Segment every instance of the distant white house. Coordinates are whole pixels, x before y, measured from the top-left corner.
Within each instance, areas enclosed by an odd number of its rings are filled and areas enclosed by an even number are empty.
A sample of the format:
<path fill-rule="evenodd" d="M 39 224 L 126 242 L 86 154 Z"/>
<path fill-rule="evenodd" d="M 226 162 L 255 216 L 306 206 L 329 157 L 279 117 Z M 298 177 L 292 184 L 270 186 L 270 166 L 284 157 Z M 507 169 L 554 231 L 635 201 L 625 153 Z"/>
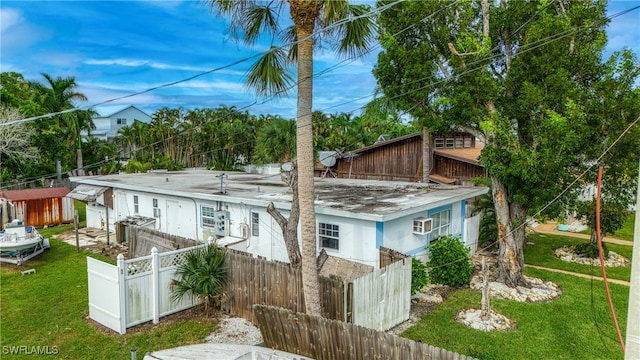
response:
<path fill-rule="evenodd" d="M 97 138 L 103 140 L 110 140 L 116 137 L 119 129 L 125 126 L 130 126 L 135 121 L 140 121 L 144 123 L 148 123 L 152 120 L 151 116 L 136 107 L 132 105 L 104 105 L 94 107 L 93 109 L 97 114 L 94 116 L 93 121 L 96 129 L 91 131 L 91 134 Z M 87 135 L 85 132 L 83 135 Z"/>
<path fill-rule="evenodd" d="M 87 201 L 87 227 L 104 228 L 107 218 L 112 230 L 115 222 L 142 217 L 153 219 L 155 229 L 167 233 L 204 241 L 210 237 L 217 238 L 219 244 L 274 260 L 289 262 L 280 227 L 266 210 L 271 201 L 284 216 L 289 216 L 292 197 L 291 191 L 280 179 L 279 175 L 261 175 L 237 172 L 227 173 L 197 169 L 185 171 L 103 175 L 71 178 L 72 182 L 79 185 L 69 196 Z M 389 248 L 407 255 L 426 257 L 425 247 L 439 235 L 449 234 L 460 235 L 463 242 L 475 250 L 478 233 L 478 216 L 471 218 L 468 204 L 474 198 L 487 192 L 485 187 L 459 186 L 365 180 L 315 178 L 315 204 L 318 254 L 323 248 L 328 255 L 379 268 L 381 247 Z"/>

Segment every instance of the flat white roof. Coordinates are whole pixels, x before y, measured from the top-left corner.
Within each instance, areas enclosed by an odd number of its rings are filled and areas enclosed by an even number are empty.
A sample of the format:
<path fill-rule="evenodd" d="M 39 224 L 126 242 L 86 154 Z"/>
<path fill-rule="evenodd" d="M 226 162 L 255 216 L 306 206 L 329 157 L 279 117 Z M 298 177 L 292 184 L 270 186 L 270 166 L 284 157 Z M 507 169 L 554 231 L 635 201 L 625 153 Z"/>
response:
<path fill-rule="evenodd" d="M 190 169 L 181 171 L 158 171 L 134 174 L 119 174 L 77 177 L 70 178 L 73 183 L 110 187 L 119 189 L 209 201 L 221 201 L 231 203 L 241 203 L 253 206 L 267 206 L 270 201 L 279 209 L 290 210 L 292 192 L 282 180 L 280 175 L 263 175 L 240 172 L 227 172 L 198 169 Z M 481 187 L 427 184 L 406 182 L 320 178 L 315 178 L 315 209 L 318 214 L 336 215 L 375 221 L 386 221 L 467 199 L 486 193 L 489 188 Z M 224 193 L 221 192 L 220 174 L 224 174 Z"/>

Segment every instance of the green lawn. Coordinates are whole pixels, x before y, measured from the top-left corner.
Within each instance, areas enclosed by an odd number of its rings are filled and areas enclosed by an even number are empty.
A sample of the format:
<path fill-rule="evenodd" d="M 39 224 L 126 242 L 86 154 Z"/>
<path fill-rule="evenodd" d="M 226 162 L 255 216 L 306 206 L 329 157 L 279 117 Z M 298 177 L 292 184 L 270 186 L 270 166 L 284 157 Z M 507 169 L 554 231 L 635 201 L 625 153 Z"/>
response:
<path fill-rule="evenodd" d="M 518 325 L 516 330 L 508 332 L 484 332 L 468 328 L 452 320 L 459 310 L 480 307 L 480 293 L 469 290 L 461 290 L 451 295 L 446 301 L 424 316 L 420 322 L 404 332 L 402 336 L 480 359 L 623 359 L 623 354 L 619 345 L 601 282 L 595 282 L 569 275 L 534 269 L 526 269 L 524 274 L 555 282 L 563 288 L 563 295 L 556 300 L 546 303 L 523 303 L 512 301 L 492 299 L 491 303 L 492 309 L 516 321 Z M 619 324 L 624 333 L 626 323 L 629 288 L 621 285 L 610 284 Z"/>
<path fill-rule="evenodd" d="M 551 255 L 552 251 L 564 245 L 574 245 L 588 242 L 588 240 L 579 239 L 565 236 L 541 234 L 529 234 L 525 243 L 524 252 L 525 264 L 535 265 L 597 276 L 601 276 L 601 271 L 599 266 L 594 266 L 572 263 L 561 260 Z M 606 268 L 608 278 L 630 281 L 630 266 L 622 268 L 617 266 L 616 268 L 610 267 Z M 632 251 L 632 247 L 629 246 L 606 243 L 607 248 L 631 260 Z"/>
<path fill-rule="evenodd" d="M 634 231 L 634 227 L 635 213 L 631 213 L 633 214 L 627 218 L 623 225 L 621 229 L 615 232 L 615 234 L 611 237 L 614 237 L 623 240 L 633 241 Z"/>
<path fill-rule="evenodd" d="M 516 321 L 518 327 L 515 331 L 486 333 L 468 328 L 453 321 L 455 314 L 460 310 L 480 307 L 481 294 L 468 289 L 457 291 L 433 311 L 425 315 L 420 322 L 405 331 L 402 335 L 428 344 L 482 359 L 622 359 L 623 357 L 610 313 L 602 282 L 527 267 L 524 274 L 554 282 L 562 287 L 563 295 L 554 301 L 536 304 L 494 299 L 490 300 L 492 309 Z M 525 263 L 569 271 L 600 276 L 600 268 L 565 262 L 552 256 L 552 250 L 565 245 L 574 245 L 587 241 L 570 237 L 540 234 L 532 234 L 527 237 L 524 251 Z M 629 287 L 609 283 L 617 318 L 624 337 L 627 319 Z M 630 266 L 625 268 L 607 268 L 608 278 L 630 281 Z M 607 244 L 609 249 L 630 259 L 633 248 L 629 246 Z"/>
<path fill-rule="evenodd" d="M 625 221 L 620 229 L 613 234 L 608 236 L 621 240 L 632 241 L 634 240 L 634 230 L 635 212 L 632 212 L 628 218 Z M 586 234 L 590 234 L 592 229 L 588 228 L 580 233 Z"/>
<path fill-rule="evenodd" d="M 49 350 L 56 349 L 59 357 L 69 359 L 130 359 L 130 349 L 136 348 L 139 360 L 149 351 L 202 342 L 206 336 L 212 332 L 216 325 L 213 321 L 190 320 L 159 327 L 140 333 L 121 335 L 111 332 L 100 331 L 86 320 L 88 313 L 88 291 L 86 261 L 87 252 L 76 253 L 75 247 L 56 240 L 51 240 L 51 249 L 30 261 L 23 267 L 36 269 L 36 274 L 22 276 L 19 267 L 3 264 L 0 270 L 0 340 L 3 351 L 1 359 L 24 358 L 25 354 L 12 356 L 5 353 L 5 346 L 48 346 Z M 48 238 L 55 233 L 73 229 L 73 225 L 66 225 L 39 230 Z M 88 255 L 103 260 L 108 260 L 100 255 Z M 51 358 L 51 355 L 42 355 L 41 358 Z M 40 356 L 30 355 L 35 359 Z"/>

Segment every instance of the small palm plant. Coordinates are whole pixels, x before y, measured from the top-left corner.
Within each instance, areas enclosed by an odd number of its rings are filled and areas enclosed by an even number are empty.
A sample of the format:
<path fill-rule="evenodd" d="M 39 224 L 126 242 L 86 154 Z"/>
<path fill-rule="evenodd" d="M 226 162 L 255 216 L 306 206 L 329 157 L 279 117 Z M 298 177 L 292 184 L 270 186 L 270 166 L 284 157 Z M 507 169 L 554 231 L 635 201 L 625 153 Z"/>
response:
<path fill-rule="evenodd" d="M 208 314 L 210 306 L 219 301 L 228 279 L 226 266 L 225 262 L 226 258 L 226 250 L 218 247 L 214 244 L 209 246 L 196 248 L 186 253 L 185 260 L 182 264 L 178 265 L 175 273 L 178 278 L 172 282 L 172 287 L 171 300 L 177 302 L 184 298 L 184 296 L 190 296 L 192 299 L 197 298 L 199 302 L 204 303 L 205 311 Z"/>

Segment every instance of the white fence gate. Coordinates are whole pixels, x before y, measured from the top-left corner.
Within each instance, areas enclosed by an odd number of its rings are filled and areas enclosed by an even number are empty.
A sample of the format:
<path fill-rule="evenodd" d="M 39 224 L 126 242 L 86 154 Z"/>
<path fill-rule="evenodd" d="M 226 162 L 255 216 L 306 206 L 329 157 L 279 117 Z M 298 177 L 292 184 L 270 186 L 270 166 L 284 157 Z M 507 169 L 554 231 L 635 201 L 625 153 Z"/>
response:
<path fill-rule="evenodd" d="M 89 315 L 91 319 L 121 334 L 126 333 L 126 328 L 149 321 L 158 322 L 160 317 L 190 308 L 196 305 L 197 301 L 187 296 L 178 302 L 172 302 L 170 298 L 171 293 L 170 285 L 173 280 L 176 267 L 184 259 L 185 253 L 196 248 L 192 247 L 163 253 L 158 253 L 157 249 L 153 247 L 151 255 L 125 261 L 122 255 L 118 256 L 117 265 L 113 265 L 88 257 L 87 258 L 89 298 Z M 204 247 L 209 245 L 199 245 Z"/>
<path fill-rule="evenodd" d="M 385 331 L 409 319 L 410 309 L 412 263 L 410 258 L 397 261 L 383 268 L 356 279 L 353 282 L 353 308 L 352 320 L 354 324 L 380 331 Z"/>
<path fill-rule="evenodd" d="M 470 248 L 470 254 L 473 255 L 477 249 L 478 245 L 479 235 L 479 226 L 481 218 L 481 215 L 477 215 L 473 217 L 466 218 L 464 222 L 465 246 Z"/>

